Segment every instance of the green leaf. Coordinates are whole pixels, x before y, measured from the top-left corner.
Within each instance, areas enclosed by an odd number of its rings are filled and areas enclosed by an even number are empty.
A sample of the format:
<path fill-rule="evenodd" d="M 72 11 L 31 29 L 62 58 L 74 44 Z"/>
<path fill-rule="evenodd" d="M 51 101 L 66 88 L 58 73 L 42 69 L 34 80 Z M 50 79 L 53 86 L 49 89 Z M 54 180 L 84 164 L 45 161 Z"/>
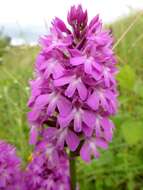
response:
<path fill-rule="evenodd" d="M 120 88 L 124 90 L 128 90 L 128 91 L 132 90 L 135 84 L 136 78 L 135 72 L 134 71 L 130 66 L 126 64 L 126 65 L 121 68 L 119 74 L 117 75 L 117 79 L 119 83 Z"/>
<path fill-rule="evenodd" d="M 143 124 L 142 122 L 130 121 L 132 120 L 128 121 L 127 121 L 121 126 L 124 138 L 129 145 L 133 145 L 138 143 L 139 141 L 143 140 Z"/>
<path fill-rule="evenodd" d="M 143 87 L 142 82 L 143 81 L 139 80 L 135 83 L 134 90 L 134 91 L 138 96 L 143 97 Z"/>

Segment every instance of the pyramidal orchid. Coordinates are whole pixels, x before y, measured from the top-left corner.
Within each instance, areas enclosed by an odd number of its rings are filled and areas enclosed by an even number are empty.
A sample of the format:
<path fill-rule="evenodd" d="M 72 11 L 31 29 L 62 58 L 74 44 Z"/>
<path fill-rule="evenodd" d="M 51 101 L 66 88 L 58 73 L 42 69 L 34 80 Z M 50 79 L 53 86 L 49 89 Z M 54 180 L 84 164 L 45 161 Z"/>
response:
<path fill-rule="evenodd" d="M 112 139 L 113 132 L 115 127 L 109 116 L 116 115 L 117 109 L 117 87 L 115 77 L 117 72 L 115 55 L 113 51 L 112 51 L 113 39 L 109 31 L 103 29 L 102 23 L 98 15 L 88 22 L 88 13 L 82 9 L 81 4 L 77 7 L 73 6 L 68 13 L 67 20 L 70 27 L 67 27 L 65 23 L 57 17 L 53 20 L 49 35 L 41 36 L 40 41 L 41 50 L 37 58 L 35 69 L 36 74 L 36 78 L 30 82 L 31 88 L 31 96 L 29 100 L 28 105 L 31 110 L 28 115 L 29 122 L 31 127 L 30 138 L 30 143 L 37 145 L 42 132 L 44 130 L 44 140 L 48 145 L 53 144 L 60 152 L 68 149 L 81 157 L 85 161 L 89 163 L 92 157 L 98 158 L 100 149 L 107 149 L 109 143 Z M 48 156 L 52 157 L 52 150 Z M 59 155 L 58 151 L 55 155 Z M 73 186 L 70 188 L 75 190 Z"/>

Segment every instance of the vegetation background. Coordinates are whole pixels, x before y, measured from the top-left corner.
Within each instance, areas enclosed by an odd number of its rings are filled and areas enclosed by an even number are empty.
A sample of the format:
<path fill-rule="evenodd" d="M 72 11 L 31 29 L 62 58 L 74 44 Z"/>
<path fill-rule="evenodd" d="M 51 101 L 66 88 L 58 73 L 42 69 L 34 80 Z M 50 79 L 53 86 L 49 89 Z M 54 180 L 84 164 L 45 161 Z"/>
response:
<path fill-rule="evenodd" d="M 143 15 L 141 12 L 113 23 L 109 26 L 112 30 L 115 37 L 115 49 L 118 61 L 118 66 L 120 71 L 117 77 L 118 82 L 120 107 L 117 116 L 113 118 L 116 125 L 115 135 L 108 151 L 102 152 L 100 159 L 94 161 L 88 166 L 79 159 L 77 164 L 78 180 L 81 190 L 143 190 Z M 33 68 L 34 70 L 34 62 L 39 49 L 38 47 L 31 47 L 27 46 L 13 47 L 9 45 L 11 39 L 1 36 L 0 39 L 0 138 L 8 141 L 16 146 L 18 150 L 18 154 L 23 158 L 23 168 L 27 161 L 32 149 L 28 144 L 28 134 L 29 130 L 26 115 L 28 110 L 27 107 L 27 102 L 29 94 L 29 86 L 28 81 L 34 77 Z"/>

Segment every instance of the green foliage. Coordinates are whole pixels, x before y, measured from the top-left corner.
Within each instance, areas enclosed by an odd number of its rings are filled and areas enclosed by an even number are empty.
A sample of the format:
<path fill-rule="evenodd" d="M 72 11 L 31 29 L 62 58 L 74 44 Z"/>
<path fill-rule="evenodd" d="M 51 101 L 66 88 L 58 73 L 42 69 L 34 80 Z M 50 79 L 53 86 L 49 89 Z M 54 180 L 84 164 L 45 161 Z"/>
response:
<path fill-rule="evenodd" d="M 126 63 L 123 67 L 119 68 L 120 70 L 119 74 L 117 76 L 117 80 L 119 81 L 120 87 L 122 90 L 131 91 L 133 88 L 135 84 L 136 80 L 136 75 L 133 69 L 127 64 Z"/>
<path fill-rule="evenodd" d="M 119 112 L 117 116 L 112 118 L 116 125 L 115 135 L 108 151 L 101 151 L 101 156 L 99 160 L 95 160 L 88 166 L 79 159 L 77 165 L 78 180 L 81 190 L 143 190 L 143 183 L 142 179 L 143 175 L 143 52 L 143 38 L 141 37 L 143 29 L 143 19 L 141 17 L 132 29 L 120 43 L 116 48 L 116 51 L 119 58 L 118 63 L 120 72 L 117 77 L 119 92 Z M 10 48 L 9 52 L 3 55 L 4 64 L 0 66 L 0 116 L 1 120 L 0 125 L 0 139 L 5 139 L 11 143 L 15 144 L 18 150 L 18 152 L 23 158 L 25 164 L 31 151 L 31 149 L 28 144 L 28 133 L 29 131 L 26 116 L 28 110 L 26 105 L 29 94 L 28 82 L 33 76 L 33 64 L 39 48 L 22 47 L 17 48 Z M 133 20 L 134 16 L 128 18 L 112 24 L 112 29 L 115 36 L 116 40 L 120 37 Z"/>
<path fill-rule="evenodd" d="M 122 130 L 124 137 L 126 141 L 129 145 L 137 144 L 137 143 L 142 141 L 143 137 L 143 123 L 141 122 L 129 120 L 128 122 L 128 120 L 124 122 L 122 126 Z"/>
<path fill-rule="evenodd" d="M 33 48 L 22 47 L 18 48 L 11 48 L 8 53 L 3 56 L 4 62 L 4 64 L 0 66 L 0 116 L 1 120 L 0 125 L 0 139 L 4 139 L 13 144 L 18 148 L 19 152 L 19 154 L 23 157 L 24 161 L 27 161 L 28 156 L 30 153 L 30 149 L 28 143 L 28 134 L 29 130 L 27 122 L 27 103 L 29 92 L 29 86 L 28 82 L 33 76 L 32 77 L 33 64 L 35 60 L 35 56 L 38 50 L 38 48 Z"/>
<path fill-rule="evenodd" d="M 142 82 L 143 81 L 139 80 L 137 81 L 136 82 L 134 87 L 134 91 L 139 97 L 143 98 L 143 87 Z"/>

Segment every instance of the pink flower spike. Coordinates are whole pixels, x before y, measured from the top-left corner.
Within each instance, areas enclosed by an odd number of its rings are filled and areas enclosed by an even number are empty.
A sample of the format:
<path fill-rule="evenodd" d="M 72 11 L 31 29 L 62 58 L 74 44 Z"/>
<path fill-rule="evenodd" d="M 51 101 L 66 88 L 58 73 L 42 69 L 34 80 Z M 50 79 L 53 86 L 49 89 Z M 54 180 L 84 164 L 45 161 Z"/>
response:
<path fill-rule="evenodd" d="M 67 26 L 61 19 L 56 17 L 52 22 L 49 34 L 40 38 L 40 43 L 41 49 L 37 57 L 35 69 L 35 79 L 30 82 L 31 90 L 31 96 L 28 102 L 29 109 L 28 118 L 31 127 L 30 136 L 30 142 L 35 144 L 36 149 L 40 150 L 38 145 L 40 140 L 41 148 L 43 151 L 48 146 L 49 153 L 53 156 L 46 160 L 49 165 L 47 171 L 45 166 L 44 171 L 48 172 L 48 176 L 47 180 L 43 180 L 44 185 L 38 187 L 40 190 L 47 187 L 55 190 L 59 188 L 61 184 L 55 183 L 51 178 L 51 173 L 54 177 L 53 171 L 49 172 L 49 167 L 53 166 L 52 161 L 55 165 L 53 158 L 60 161 L 61 155 L 69 149 L 72 151 L 80 151 L 81 158 L 89 163 L 92 157 L 98 158 L 99 156 L 100 149 L 106 149 L 113 138 L 114 126 L 109 117 L 116 115 L 118 107 L 117 100 L 118 94 L 117 90 L 116 75 L 118 70 L 116 66 L 116 58 L 113 49 L 113 43 L 114 41 L 110 31 L 104 29 L 101 21 L 99 15 L 95 16 L 88 24 L 88 16 L 87 11 L 83 9 L 81 5 L 76 6 L 72 6 L 67 15 L 67 20 L 70 27 Z M 39 159 L 34 158 L 34 162 L 39 162 L 34 166 L 36 167 L 43 162 L 43 152 Z M 39 175 L 35 175 L 34 183 L 41 184 L 39 181 Z M 50 152 L 51 148 L 47 145 L 53 146 L 55 151 Z M 30 186 L 31 190 L 35 190 L 37 188 L 32 189 Z M 55 161 L 57 165 L 59 161 Z"/>

